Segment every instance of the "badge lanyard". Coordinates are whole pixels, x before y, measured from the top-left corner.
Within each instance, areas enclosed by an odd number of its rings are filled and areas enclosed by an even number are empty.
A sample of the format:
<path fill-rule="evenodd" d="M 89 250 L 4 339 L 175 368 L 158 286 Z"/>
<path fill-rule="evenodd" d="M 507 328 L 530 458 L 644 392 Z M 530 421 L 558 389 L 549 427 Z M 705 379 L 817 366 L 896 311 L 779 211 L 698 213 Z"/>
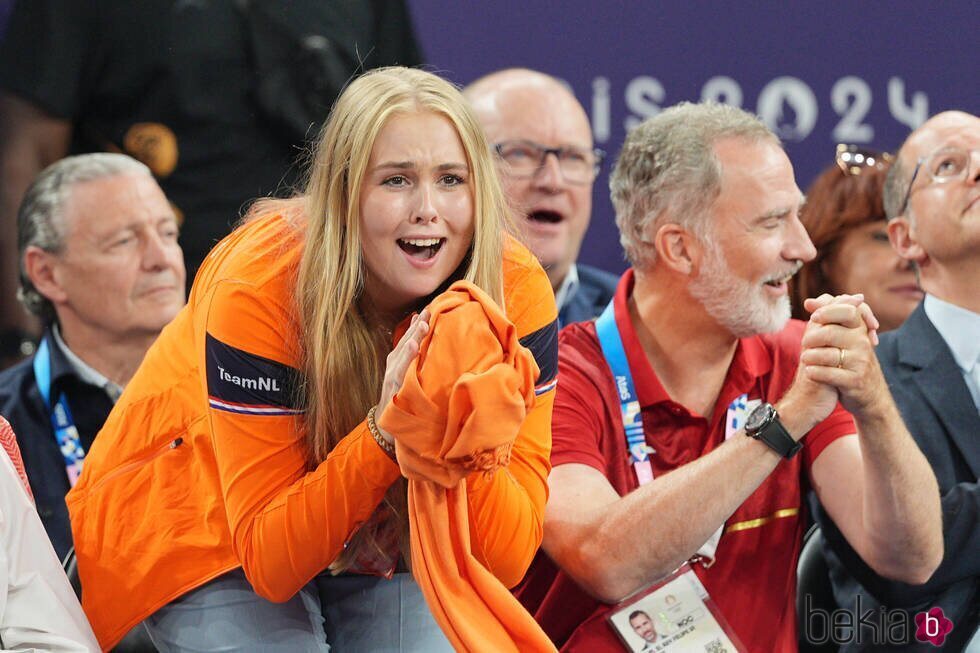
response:
<path fill-rule="evenodd" d="M 60 393 L 56 402 L 52 405 L 50 396 L 51 386 L 51 355 L 48 338 L 43 337 L 33 360 L 33 366 L 36 383 L 48 412 L 53 431 L 64 460 L 70 487 L 74 487 L 81 473 L 85 454 L 82 444 L 64 393 Z"/>
<path fill-rule="evenodd" d="M 654 449 L 646 444 L 642 415 L 621 336 L 616 324 L 613 299 L 596 320 L 596 330 L 600 346 L 607 363 L 612 373 L 619 397 L 622 417 L 630 459 L 640 486 L 647 484 L 654 479 L 653 469 L 650 454 L 655 453 Z M 698 551 L 695 558 L 704 561 L 706 567 L 714 563 L 715 551 L 724 526 L 718 528 L 709 539 Z"/>
<path fill-rule="evenodd" d="M 596 322 L 596 329 L 600 345 L 609 367 L 612 372 L 620 401 L 621 414 L 631 461 L 641 487 L 654 479 L 651 459 L 648 455 L 655 452 L 646 443 L 642 417 L 639 403 L 622 340 L 615 322 L 613 303 L 611 300 Z"/>

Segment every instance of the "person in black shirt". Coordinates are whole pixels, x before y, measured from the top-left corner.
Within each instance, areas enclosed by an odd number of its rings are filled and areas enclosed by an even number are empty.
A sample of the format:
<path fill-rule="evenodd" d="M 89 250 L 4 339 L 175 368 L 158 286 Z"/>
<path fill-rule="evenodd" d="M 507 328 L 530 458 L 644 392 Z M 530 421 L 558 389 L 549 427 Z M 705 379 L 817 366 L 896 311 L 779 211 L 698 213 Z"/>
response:
<path fill-rule="evenodd" d="M 16 304 L 13 217 L 25 189 L 41 169 L 67 154 L 97 151 L 125 152 L 146 164 L 153 172 L 181 220 L 181 236 L 189 282 L 211 247 L 230 230 L 248 199 L 276 194 L 288 195 L 299 179 L 297 160 L 326 117 L 332 102 L 348 79 L 363 70 L 389 64 L 417 65 L 421 59 L 404 0 L 325 2 L 317 0 L 144 0 L 136 3 L 111 0 L 30 0 L 15 4 L 0 51 L 0 253 L 0 331 L 32 327 Z"/>

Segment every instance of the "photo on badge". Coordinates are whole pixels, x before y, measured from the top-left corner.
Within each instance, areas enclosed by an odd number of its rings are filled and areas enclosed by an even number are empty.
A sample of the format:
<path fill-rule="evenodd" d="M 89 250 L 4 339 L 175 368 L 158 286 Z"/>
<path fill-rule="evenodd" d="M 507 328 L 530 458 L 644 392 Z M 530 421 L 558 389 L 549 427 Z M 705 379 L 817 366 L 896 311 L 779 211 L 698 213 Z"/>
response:
<path fill-rule="evenodd" d="M 705 589 L 691 567 L 685 564 L 670 576 L 620 603 L 607 617 L 608 622 L 620 639 L 626 652 L 645 653 L 691 651 L 704 651 L 708 653 L 742 653 L 746 651 L 722 617 Z"/>

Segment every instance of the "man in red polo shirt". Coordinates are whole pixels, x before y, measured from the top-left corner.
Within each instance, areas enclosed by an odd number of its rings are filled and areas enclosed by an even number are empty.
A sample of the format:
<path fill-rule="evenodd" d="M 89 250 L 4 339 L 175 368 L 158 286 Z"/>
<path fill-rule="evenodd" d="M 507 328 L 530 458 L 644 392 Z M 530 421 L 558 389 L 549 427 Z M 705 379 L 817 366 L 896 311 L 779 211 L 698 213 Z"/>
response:
<path fill-rule="evenodd" d="M 623 651 L 614 615 L 628 615 L 632 608 L 653 606 L 663 645 L 677 644 L 710 613 L 746 651 L 796 651 L 795 574 L 805 523 L 803 494 L 811 486 L 856 551 L 880 574 L 914 584 L 926 581 L 942 558 L 940 504 L 935 478 L 897 413 L 873 353 L 875 319 L 860 296 L 810 299 L 811 322 L 789 321 L 787 279 L 816 253 L 798 217 L 804 199 L 779 141 L 756 117 L 728 106 L 681 104 L 643 123 L 629 134 L 611 179 L 612 198 L 631 269 L 622 278 L 610 310 L 596 322 L 571 325 L 561 335 L 559 382 L 553 418 L 553 452 L 543 548 L 560 569 L 541 556 L 521 590 L 521 598 L 563 651 Z M 688 560 L 692 570 L 663 592 L 644 593 Z M 685 596 L 682 607 L 661 599 Z"/>

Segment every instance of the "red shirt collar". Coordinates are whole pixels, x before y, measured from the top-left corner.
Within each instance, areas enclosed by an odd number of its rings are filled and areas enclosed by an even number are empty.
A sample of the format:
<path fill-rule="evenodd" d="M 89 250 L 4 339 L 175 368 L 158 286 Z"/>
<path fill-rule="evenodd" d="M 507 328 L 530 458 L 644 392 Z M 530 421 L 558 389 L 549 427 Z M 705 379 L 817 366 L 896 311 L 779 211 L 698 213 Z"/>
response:
<path fill-rule="evenodd" d="M 622 341 L 640 405 L 645 407 L 659 403 L 673 401 L 663 387 L 644 352 L 630 318 L 627 302 L 634 288 L 634 272 L 631 267 L 622 275 L 613 299 L 615 319 Z M 756 379 L 768 373 L 772 368 L 772 353 L 759 335 L 740 339 L 721 392 L 719 396 L 724 397 L 734 390 L 739 394 L 749 391 L 754 385 Z"/>

